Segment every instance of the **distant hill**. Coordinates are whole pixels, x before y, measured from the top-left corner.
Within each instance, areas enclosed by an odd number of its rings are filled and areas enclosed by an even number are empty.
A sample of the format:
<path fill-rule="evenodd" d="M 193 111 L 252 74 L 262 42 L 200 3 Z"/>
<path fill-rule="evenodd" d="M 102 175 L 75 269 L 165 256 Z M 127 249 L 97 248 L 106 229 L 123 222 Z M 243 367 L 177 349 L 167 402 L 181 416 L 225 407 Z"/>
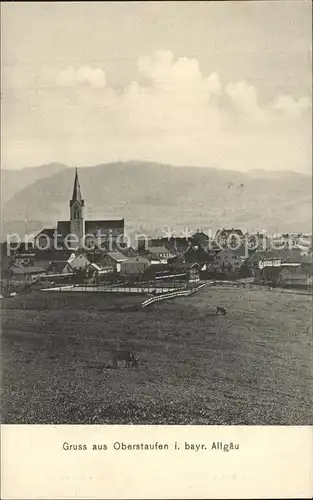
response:
<path fill-rule="evenodd" d="M 270 232 L 291 231 L 311 231 L 312 204 L 311 177 L 290 172 L 278 172 L 254 171 L 246 173 L 208 168 L 190 167 L 176 167 L 148 162 L 133 161 L 124 163 L 115 163 L 79 168 L 79 176 L 86 207 L 86 217 L 95 218 L 124 217 L 128 228 L 133 228 L 154 234 L 162 233 L 164 227 L 169 226 L 178 233 L 187 227 L 193 230 L 200 229 L 206 231 L 220 227 L 239 227 L 243 229 L 265 229 Z M 74 169 L 61 165 L 56 172 L 46 166 L 38 168 L 37 176 L 32 182 L 28 181 L 3 204 L 2 219 L 2 235 L 9 231 L 34 231 L 53 224 L 59 219 L 69 219 L 69 202 L 72 192 Z M 2 181 L 6 189 L 6 176 Z M 15 186 L 22 182 L 22 176 Z"/>
<path fill-rule="evenodd" d="M 18 170 L 1 169 L 1 203 L 4 204 L 13 196 L 27 186 L 32 184 L 39 179 L 48 177 L 68 167 L 61 163 L 52 163 L 35 167 L 31 167 Z"/>

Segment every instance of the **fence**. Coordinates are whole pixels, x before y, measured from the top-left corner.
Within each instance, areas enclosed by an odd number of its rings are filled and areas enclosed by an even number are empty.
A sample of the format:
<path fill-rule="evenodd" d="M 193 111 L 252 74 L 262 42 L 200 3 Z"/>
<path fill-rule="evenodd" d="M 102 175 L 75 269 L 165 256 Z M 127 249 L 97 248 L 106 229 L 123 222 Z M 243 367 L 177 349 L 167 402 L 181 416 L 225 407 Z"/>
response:
<path fill-rule="evenodd" d="M 166 287 L 158 287 L 150 285 L 143 286 L 139 286 L 107 285 L 109 286 L 101 285 L 80 285 L 77 284 L 73 285 L 64 285 L 60 286 L 46 287 L 40 291 L 63 292 L 88 292 L 119 293 L 140 294 L 155 293 L 174 292 L 177 288 L 168 286 Z"/>
<path fill-rule="evenodd" d="M 203 284 L 202 284 L 197 287 L 194 288 L 189 290 L 179 291 L 172 292 L 167 294 L 163 294 L 159 296 L 153 297 L 147 300 L 142 303 L 142 308 L 144 308 L 153 303 L 158 302 L 169 299 L 182 296 L 187 296 L 191 295 L 195 293 L 199 290 L 213 283 L 214 282 L 208 282 Z"/>

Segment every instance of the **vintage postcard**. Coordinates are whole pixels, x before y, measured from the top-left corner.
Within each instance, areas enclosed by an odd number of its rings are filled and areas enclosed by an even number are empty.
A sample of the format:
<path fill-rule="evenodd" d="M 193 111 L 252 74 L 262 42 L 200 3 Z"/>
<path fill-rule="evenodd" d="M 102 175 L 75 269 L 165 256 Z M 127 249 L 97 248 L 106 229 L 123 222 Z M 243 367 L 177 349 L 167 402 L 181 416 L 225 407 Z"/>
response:
<path fill-rule="evenodd" d="M 312 316 L 313 265 L 312 232 L 312 5 L 310 0 L 278 1 L 1 2 L 1 499 L 126 499 L 309 498 L 313 495 Z"/>

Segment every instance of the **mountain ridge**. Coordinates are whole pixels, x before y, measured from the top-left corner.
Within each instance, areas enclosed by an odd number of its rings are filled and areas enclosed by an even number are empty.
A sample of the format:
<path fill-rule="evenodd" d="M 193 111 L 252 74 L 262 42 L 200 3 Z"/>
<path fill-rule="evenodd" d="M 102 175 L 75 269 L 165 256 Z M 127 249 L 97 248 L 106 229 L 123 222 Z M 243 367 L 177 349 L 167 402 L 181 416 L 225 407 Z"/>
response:
<path fill-rule="evenodd" d="M 57 162 L 51 162 L 51 163 L 35 166 L 27 167 L 23 169 L 9 169 L 1 168 L 1 204 L 6 203 L 14 194 L 18 192 L 24 187 L 31 184 L 40 178 L 44 177 L 48 177 L 61 170 L 68 168 L 65 164 Z"/>
<path fill-rule="evenodd" d="M 180 231 L 189 226 L 195 230 L 200 227 L 207 230 L 211 228 L 240 226 L 246 229 L 265 229 L 269 231 L 311 231 L 311 176 L 294 172 L 280 172 L 256 171 L 244 172 L 218 169 L 210 167 L 179 166 L 131 160 L 126 162 L 116 162 L 78 168 L 79 176 L 86 207 L 86 218 L 124 217 L 128 227 L 147 230 L 159 234 L 163 227 L 170 226 Z M 55 171 L 45 176 L 43 171 L 38 171 L 40 177 L 23 186 L 3 203 L 3 226 L 6 232 L 10 228 L 30 224 L 39 230 L 45 225 L 55 226 L 57 219 L 68 219 L 69 213 L 68 205 L 72 190 L 75 168 L 56 163 Z"/>

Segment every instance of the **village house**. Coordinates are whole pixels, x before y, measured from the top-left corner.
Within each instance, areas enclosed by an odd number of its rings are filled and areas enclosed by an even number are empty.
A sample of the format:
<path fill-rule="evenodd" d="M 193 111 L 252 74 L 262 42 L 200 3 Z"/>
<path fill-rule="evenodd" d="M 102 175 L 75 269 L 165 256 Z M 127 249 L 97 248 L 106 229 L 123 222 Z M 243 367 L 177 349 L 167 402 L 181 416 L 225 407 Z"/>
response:
<path fill-rule="evenodd" d="M 26 241 L 14 241 L 14 237 L 12 241 L 4 241 L 0 243 L 1 247 L 1 253 L 5 253 L 9 256 L 13 256 L 26 255 L 33 254 L 35 250 L 33 242 L 30 239 Z"/>
<path fill-rule="evenodd" d="M 190 244 L 190 238 L 178 237 L 161 237 L 157 238 L 149 238 L 148 241 L 139 238 L 137 243 L 138 245 L 138 251 L 142 253 L 148 252 L 151 247 L 164 247 L 173 255 L 184 253 Z"/>
<path fill-rule="evenodd" d="M 266 251 L 271 249 L 271 241 L 269 237 L 265 234 L 262 232 L 259 231 L 250 233 L 249 232 L 245 233 L 243 243 L 250 253 L 251 253 L 257 250 L 260 251 Z"/>
<path fill-rule="evenodd" d="M 74 252 L 68 260 L 63 270 L 63 273 L 69 273 L 75 271 L 85 271 L 91 264 L 87 257 L 83 254 L 78 254 L 77 256 Z"/>
<path fill-rule="evenodd" d="M 200 264 L 196 263 L 191 263 L 193 264 L 187 264 L 185 265 L 185 269 L 187 273 L 189 281 L 193 282 L 195 281 L 199 281 L 200 277 L 200 271 L 201 267 Z"/>
<path fill-rule="evenodd" d="M 186 260 L 184 255 L 179 255 L 181 254 L 173 256 L 169 259 L 168 260 L 168 266 L 172 269 L 180 268 L 180 267 L 186 263 Z"/>
<path fill-rule="evenodd" d="M 119 250 L 123 255 L 129 258 L 132 257 L 137 256 L 138 254 L 137 250 L 130 246 L 129 247 L 125 246 L 124 249 L 122 246 Z"/>
<path fill-rule="evenodd" d="M 312 276 L 313 274 L 313 257 L 312 253 L 311 253 L 301 257 L 301 264 L 304 271 L 310 276 Z"/>
<path fill-rule="evenodd" d="M 11 269 L 13 262 L 13 257 L 9 255 L 7 246 L 6 242 L 2 243 L 1 241 L 0 246 L 0 255 L 1 261 L 0 259 L 1 267 L 0 265 L 1 278 L 8 278 L 11 273 Z"/>
<path fill-rule="evenodd" d="M 210 241 L 210 239 L 208 235 L 198 229 L 191 237 L 190 239 L 192 247 L 193 246 L 197 246 L 201 245 L 201 247 L 205 248 L 209 245 Z"/>
<path fill-rule="evenodd" d="M 158 262 L 158 263 L 151 264 L 151 261 L 150 264 L 144 271 L 143 274 L 143 280 L 146 281 L 150 281 L 155 280 L 156 276 L 166 274 L 170 274 L 171 271 L 168 265 L 168 264 Z"/>
<path fill-rule="evenodd" d="M 303 256 L 301 251 L 298 247 L 293 249 L 284 249 L 276 252 L 272 251 L 269 256 L 269 252 L 265 253 L 263 259 L 259 261 L 259 272 L 256 270 L 254 274 L 255 277 L 271 282 L 274 286 L 301 287 L 308 287 L 308 281 L 312 275 L 313 265 L 311 256 L 307 255 Z"/>
<path fill-rule="evenodd" d="M 68 261 L 54 261 L 50 262 L 46 270 L 46 275 L 57 275 L 64 274 L 64 269 L 66 268 L 67 262 Z M 71 275 L 73 272 L 74 271 L 70 271 Z"/>
<path fill-rule="evenodd" d="M 243 246 L 239 247 L 241 248 L 235 249 L 226 247 L 221 250 L 216 256 L 217 262 L 222 272 L 238 272 L 243 266 L 247 258 L 245 250 Z"/>
<path fill-rule="evenodd" d="M 71 251 L 63 250 L 64 251 L 50 250 L 45 251 L 43 250 L 39 250 L 35 249 L 35 265 L 44 268 L 47 272 L 53 263 L 60 269 L 63 264 L 63 269 L 66 264 L 72 253 Z"/>
<path fill-rule="evenodd" d="M 14 261 L 16 265 L 27 266 L 32 266 L 37 265 L 36 261 L 36 257 L 35 253 L 16 253 L 14 257 Z M 38 267 L 42 267 L 44 266 L 40 266 Z"/>
<path fill-rule="evenodd" d="M 254 269 L 259 268 L 264 266 L 267 261 L 275 261 L 277 265 L 288 262 L 289 263 L 301 263 L 303 257 L 299 248 L 288 249 L 274 250 L 270 250 L 263 252 L 257 251 L 250 256 L 247 260 L 247 265 L 250 266 L 253 264 Z"/>
<path fill-rule="evenodd" d="M 11 267 L 11 276 L 12 280 L 19 281 L 25 281 L 27 282 L 32 281 L 36 279 L 45 275 L 45 269 L 42 268 L 38 266 L 28 266 L 16 265 Z"/>
<path fill-rule="evenodd" d="M 172 264 L 152 264 L 144 270 L 143 279 L 146 281 L 153 281 L 161 283 L 174 282 L 199 281 L 200 265 L 197 263 L 188 263 L 180 262 L 174 265 Z"/>
<path fill-rule="evenodd" d="M 312 256 L 313 254 L 313 248 L 311 245 L 306 251 L 304 254 L 306 256 Z"/>
<path fill-rule="evenodd" d="M 199 245 L 197 246 L 189 246 L 184 255 L 185 262 L 192 263 L 198 263 L 202 265 L 212 262 L 215 258 L 215 256 L 214 252 L 210 252 L 204 248 Z"/>
<path fill-rule="evenodd" d="M 134 256 L 128 258 L 120 263 L 120 274 L 124 276 L 138 276 L 142 275 L 145 270 L 146 269 L 150 266 L 150 262 L 147 258 L 140 256 Z"/>
<path fill-rule="evenodd" d="M 250 271 L 252 275 L 259 272 L 258 271 L 260 268 L 260 262 L 273 259 L 280 259 L 279 253 L 278 252 L 274 250 L 262 251 L 257 250 L 251 254 L 247 259 L 245 263 L 246 266 Z"/>
<path fill-rule="evenodd" d="M 220 247 L 224 247 L 228 246 L 233 247 L 237 247 L 244 242 L 245 236 L 241 230 L 232 228 L 233 229 L 228 229 L 222 228 L 224 229 L 219 229 L 216 233 L 214 239 L 215 241 Z"/>
<path fill-rule="evenodd" d="M 282 263 L 279 269 L 279 274 L 277 278 L 277 285 L 283 287 L 302 288 L 306 288 L 309 283 L 309 275 L 307 271 L 302 267 L 301 263 L 297 263 L 291 262 L 292 263 L 285 262 L 287 263 Z"/>
<path fill-rule="evenodd" d="M 280 255 L 283 262 L 292 262 L 299 263 L 301 262 L 303 258 L 303 254 L 301 249 L 297 247 L 294 248 L 281 250 L 282 251 L 278 251 L 279 256 Z"/>
<path fill-rule="evenodd" d="M 205 249 L 208 245 L 210 240 L 208 235 L 198 229 L 192 236 L 188 237 L 166 237 L 152 238 L 148 240 L 147 250 L 148 250 L 152 247 L 165 247 L 173 255 L 184 253 L 187 250 L 189 246 L 196 246 L 200 245 Z"/>
<path fill-rule="evenodd" d="M 191 244 L 190 238 L 182 237 L 173 237 L 171 238 L 170 238 L 165 246 L 170 250 L 173 255 L 180 255 L 185 253 L 188 248 Z"/>
<path fill-rule="evenodd" d="M 156 247 L 152 246 L 148 248 L 148 256 L 149 260 L 160 261 L 166 261 L 172 257 L 173 257 L 173 254 L 164 246 Z"/>
<path fill-rule="evenodd" d="M 102 266 L 98 272 L 97 274 L 101 277 L 101 276 L 108 275 L 112 275 L 114 272 L 114 267 L 112 266 Z"/>
<path fill-rule="evenodd" d="M 98 264 L 101 267 L 105 266 L 109 266 L 113 267 L 114 271 L 119 273 L 121 270 L 121 264 L 129 258 L 121 253 L 122 252 L 116 251 L 111 251 L 113 252 L 108 252 L 104 254 L 102 258 L 99 260 Z"/>
<path fill-rule="evenodd" d="M 82 279 L 85 281 L 92 283 L 96 283 L 103 279 L 109 279 L 113 274 L 115 269 L 114 266 L 104 265 L 100 265 L 94 262 L 91 262 L 87 255 L 81 253 L 75 254 L 73 253 L 61 271 L 58 265 L 58 270 L 60 273 L 60 275 L 74 275 L 78 280 Z M 55 269 L 51 265 L 51 270 Z"/>
<path fill-rule="evenodd" d="M 171 273 L 186 273 L 189 280 L 194 281 L 199 280 L 199 276 L 201 265 L 197 262 L 188 262 L 185 257 L 186 256 L 178 255 L 168 260 L 168 267 Z"/>
<path fill-rule="evenodd" d="M 224 279 L 225 277 L 225 273 L 221 271 L 221 269 L 219 265 L 215 260 L 214 262 L 206 264 L 205 264 L 201 267 L 199 275 L 200 279 L 206 280 L 209 279 Z"/>

